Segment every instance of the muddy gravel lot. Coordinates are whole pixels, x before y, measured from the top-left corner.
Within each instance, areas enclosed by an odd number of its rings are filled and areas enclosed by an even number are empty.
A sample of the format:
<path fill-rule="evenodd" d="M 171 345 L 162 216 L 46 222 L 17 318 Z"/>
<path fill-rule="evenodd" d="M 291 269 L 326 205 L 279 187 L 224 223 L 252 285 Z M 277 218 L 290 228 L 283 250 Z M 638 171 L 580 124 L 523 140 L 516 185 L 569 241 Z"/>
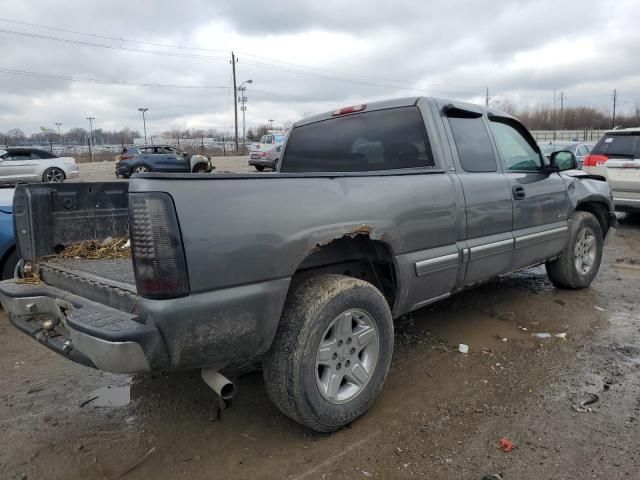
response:
<path fill-rule="evenodd" d="M 640 216 L 620 215 L 620 230 L 606 249 L 602 268 L 592 287 L 578 292 L 553 288 L 542 266 L 510 275 L 408 315 L 397 322 L 394 361 L 383 392 L 370 411 L 347 428 L 328 436 L 310 432 L 279 413 L 268 400 L 260 371 L 238 378 L 239 394 L 217 422 L 211 422 L 212 394 L 195 372 L 130 376 L 106 374 L 68 362 L 14 329 L 3 314 L 0 319 L 0 479 L 236 479 L 354 479 L 377 478 L 479 479 L 494 473 L 505 479 L 640 479 Z M 95 165 L 81 165 L 83 180 L 103 178 Z M 503 437 L 514 443 L 514 450 L 505 453 L 498 444 Z M 468 355 L 457 352 L 459 342 L 471 346 Z M 228 159 L 230 171 L 242 161 Z M 112 173 L 112 163 L 103 170 Z"/>

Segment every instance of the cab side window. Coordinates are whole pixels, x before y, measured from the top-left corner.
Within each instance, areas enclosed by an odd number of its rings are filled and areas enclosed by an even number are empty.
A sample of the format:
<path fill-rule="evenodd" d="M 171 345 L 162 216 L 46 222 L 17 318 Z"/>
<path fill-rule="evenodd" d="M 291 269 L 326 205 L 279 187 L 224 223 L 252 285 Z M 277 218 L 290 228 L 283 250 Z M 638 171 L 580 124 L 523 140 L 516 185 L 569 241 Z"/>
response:
<path fill-rule="evenodd" d="M 542 160 L 540 155 L 536 150 L 518 130 L 508 123 L 497 121 L 490 121 L 491 128 L 500 156 L 505 171 L 539 171 L 542 167 Z"/>
<path fill-rule="evenodd" d="M 449 116 L 449 122 L 453 134 L 458 155 L 462 168 L 467 172 L 473 173 L 490 172 L 497 172 L 497 163 L 488 132 L 482 117 L 459 117 Z"/>

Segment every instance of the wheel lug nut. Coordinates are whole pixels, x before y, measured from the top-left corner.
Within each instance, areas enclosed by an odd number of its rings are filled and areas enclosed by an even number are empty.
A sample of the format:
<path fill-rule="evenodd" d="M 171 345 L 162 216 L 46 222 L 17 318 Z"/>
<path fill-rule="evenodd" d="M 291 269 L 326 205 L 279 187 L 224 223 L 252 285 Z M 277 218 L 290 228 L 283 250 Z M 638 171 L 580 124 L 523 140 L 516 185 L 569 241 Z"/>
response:
<path fill-rule="evenodd" d="M 336 370 L 340 370 L 342 365 L 340 364 L 342 363 L 337 363 L 336 368 Z"/>
<path fill-rule="evenodd" d="M 337 353 L 333 353 L 332 358 L 332 360 L 336 360 L 337 358 Z"/>
<path fill-rule="evenodd" d="M 355 352 L 355 348 L 352 347 L 350 350 L 350 354 L 353 355 Z"/>
<path fill-rule="evenodd" d="M 352 339 L 350 338 L 348 338 L 346 342 L 347 344 L 348 345 L 352 343 Z"/>
<path fill-rule="evenodd" d="M 345 363 L 345 367 L 348 368 L 350 366 L 350 362 L 348 359 Z"/>
<path fill-rule="evenodd" d="M 341 347 L 343 343 L 343 342 L 342 340 L 338 340 L 337 345 L 339 347 Z"/>

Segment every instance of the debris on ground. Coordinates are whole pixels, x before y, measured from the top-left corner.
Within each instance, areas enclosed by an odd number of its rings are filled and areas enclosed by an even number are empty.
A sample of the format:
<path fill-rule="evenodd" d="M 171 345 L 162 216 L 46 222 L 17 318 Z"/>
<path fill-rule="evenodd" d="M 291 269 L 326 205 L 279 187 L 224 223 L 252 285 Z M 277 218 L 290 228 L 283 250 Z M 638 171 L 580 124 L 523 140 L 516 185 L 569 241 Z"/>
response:
<path fill-rule="evenodd" d="M 567 332 L 564 332 L 560 333 L 554 334 L 554 337 L 564 339 L 566 339 Z"/>
<path fill-rule="evenodd" d="M 598 395 L 594 394 L 589 394 L 589 399 L 582 401 L 577 404 L 572 405 L 573 410 L 580 413 L 589 413 L 593 411 L 591 407 L 587 406 L 595 403 L 599 401 Z"/>
<path fill-rule="evenodd" d="M 542 339 L 551 338 L 551 334 L 546 332 L 543 332 L 539 333 L 533 333 L 532 336 L 536 338 Z"/>
<path fill-rule="evenodd" d="M 607 310 L 603 308 L 598 306 L 594 306 L 594 307 L 597 311 L 604 312 Z"/>
<path fill-rule="evenodd" d="M 469 352 L 469 346 L 465 344 L 459 344 L 458 350 L 460 351 L 458 352 L 465 354 Z"/>
<path fill-rule="evenodd" d="M 66 246 L 62 251 L 54 256 L 58 258 L 71 259 L 112 259 L 127 258 L 131 256 L 130 242 L 128 236 L 123 236 L 116 238 L 108 237 L 102 241 L 98 240 L 86 240 Z"/>
<path fill-rule="evenodd" d="M 512 441 L 505 437 L 504 437 L 500 439 L 499 443 L 500 449 L 507 453 L 512 451 L 515 447 L 514 443 Z"/>
<path fill-rule="evenodd" d="M 28 275 L 17 279 L 16 282 L 17 284 L 30 285 L 36 285 L 40 283 L 40 278 L 36 273 L 32 273 Z"/>
<path fill-rule="evenodd" d="M 481 479 L 484 480 L 503 480 L 503 477 L 499 474 L 488 474 L 490 475 L 486 475 Z"/>
<path fill-rule="evenodd" d="M 143 463 L 155 452 L 156 448 L 154 445 L 143 457 L 142 457 L 134 463 L 119 475 L 115 478 L 120 478 L 126 475 L 138 467 Z"/>

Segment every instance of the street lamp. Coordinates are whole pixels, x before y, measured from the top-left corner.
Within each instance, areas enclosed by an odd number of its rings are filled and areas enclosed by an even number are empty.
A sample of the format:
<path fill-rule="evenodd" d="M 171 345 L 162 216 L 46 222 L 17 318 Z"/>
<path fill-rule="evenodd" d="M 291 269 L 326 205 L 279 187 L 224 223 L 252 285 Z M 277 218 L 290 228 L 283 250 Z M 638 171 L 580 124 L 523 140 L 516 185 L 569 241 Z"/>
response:
<path fill-rule="evenodd" d="M 274 120 L 273 119 L 269 119 L 270 127 L 271 132 L 269 133 L 272 133 L 273 129 L 273 124 Z"/>
<path fill-rule="evenodd" d="M 147 143 L 146 126 L 145 111 L 146 113 L 149 109 L 150 108 L 141 107 L 137 109 L 139 110 L 138 111 L 142 113 L 143 123 L 144 134 L 145 144 Z"/>
<path fill-rule="evenodd" d="M 62 140 L 60 130 L 60 126 L 63 124 L 59 122 L 55 122 L 55 125 L 57 126 L 59 137 L 59 141 L 61 147 L 62 145 Z"/>
<path fill-rule="evenodd" d="M 245 152 L 246 135 L 245 128 L 245 119 L 246 105 L 247 98 L 245 95 L 246 87 L 243 85 L 252 83 L 252 79 L 242 82 L 238 88 L 240 92 L 240 97 L 242 116 L 242 120 L 243 124 L 242 128 L 243 136 L 242 134 L 243 142 L 243 156 Z"/>
<path fill-rule="evenodd" d="M 92 124 L 93 120 L 95 120 L 95 117 L 86 117 L 87 120 L 89 120 L 90 127 L 89 146 L 90 160 L 92 164 L 93 162 L 93 158 L 92 145 L 93 141 Z"/>

